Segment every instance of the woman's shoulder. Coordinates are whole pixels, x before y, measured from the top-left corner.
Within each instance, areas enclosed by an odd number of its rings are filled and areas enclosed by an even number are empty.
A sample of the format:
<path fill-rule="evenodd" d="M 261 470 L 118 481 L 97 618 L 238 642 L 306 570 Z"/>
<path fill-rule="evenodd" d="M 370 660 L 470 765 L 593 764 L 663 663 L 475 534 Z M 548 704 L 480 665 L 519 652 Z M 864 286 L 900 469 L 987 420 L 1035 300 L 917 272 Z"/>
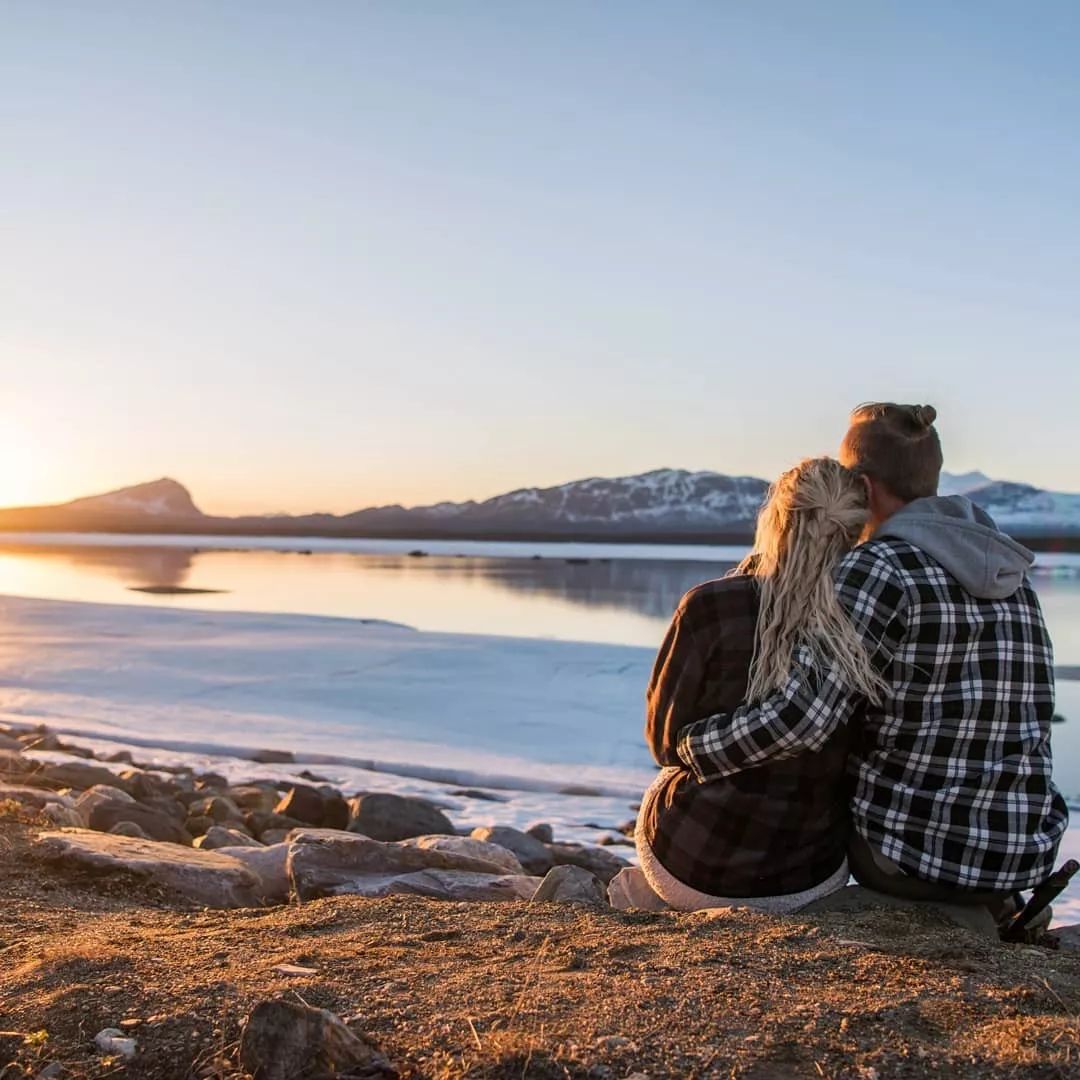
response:
<path fill-rule="evenodd" d="M 710 580 L 695 586 L 684 595 L 676 612 L 682 618 L 691 620 L 729 618 L 741 615 L 756 616 L 758 605 L 758 590 L 755 577 L 745 574 L 733 574 L 724 577 Z"/>

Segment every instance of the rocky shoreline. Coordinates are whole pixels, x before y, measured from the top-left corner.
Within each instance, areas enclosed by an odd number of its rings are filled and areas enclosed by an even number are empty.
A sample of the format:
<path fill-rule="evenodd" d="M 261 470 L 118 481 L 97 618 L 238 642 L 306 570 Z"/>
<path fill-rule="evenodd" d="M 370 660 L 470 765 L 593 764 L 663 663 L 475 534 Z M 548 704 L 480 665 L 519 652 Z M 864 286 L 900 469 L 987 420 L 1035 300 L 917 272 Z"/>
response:
<path fill-rule="evenodd" d="M 836 904 L 786 919 L 726 910 L 691 915 L 616 911 L 607 906 L 606 885 L 628 863 L 609 846 L 560 842 L 543 821 L 523 830 L 500 826 L 461 830 L 434 801 L 383 792 L 346 793 L 312 773 L 286 780 L 258 775 L 258 764 L 282 765 L 280 750 L 253 755 L 252 776 L 240 784 L 184 766 L 141 766 L 127 751 L 104 756 L 45 729 L 0 728 L 0 895 L 6 919 L 0 935 L 0 1079 L 118 1076 L 283 1080 L 292 1076 L 522 1077 L 829 1076 L 1069 1076 L 1080 1073 L 1080 947 L 1075 928 L 1061 935 L 1059 949 L 1002 946 L 984 928 L 942 910 L 887 908 L 853 889 Z"/>
<path fill-rule="evenodd" d="M 188 766 L 141 766 L 124 750 L 100 760 L 92 749 L 65 741 L 44 726 L 29 730 L 0 728 L 0 799 L 43 813 L 58 829 L 43 832 L 36 845 L 43 858 L 100 873 L 133 873 L 200 906 L 216 908 L 250 907 L 347 894 L 374 897 L 409 893 L 444 900 L 531 900 L 549 875 L 543 898 L 603 897 L 606 884 L 629 862 L 603 846 L 556 842 L 551 825 L 539 821 L 525 830 L 499 826 L 459 830 L 435 801 L 381 791 L 347 794 L 305 770 L 305 783 L 256 776 L 237 784 L 214 772 L 197 772 Z M 252 754 L 252 764 L 287 764 L 290 753 L 270 749 Z M 66 755 L 67 760 L 40 761 L 32 752 Z"/>

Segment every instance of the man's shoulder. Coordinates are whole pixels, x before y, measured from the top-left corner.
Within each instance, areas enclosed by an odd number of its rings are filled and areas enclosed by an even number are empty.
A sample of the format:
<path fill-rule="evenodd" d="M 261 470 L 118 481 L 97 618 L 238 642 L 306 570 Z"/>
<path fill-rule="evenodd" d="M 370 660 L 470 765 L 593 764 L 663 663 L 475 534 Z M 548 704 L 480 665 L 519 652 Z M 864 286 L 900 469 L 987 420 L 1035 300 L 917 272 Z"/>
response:
<path fill-rule="evenodd" d="M 842 559 L 837 571 L 837 581 L 842 591 L 907 593 L 914 590 L 932 567 L 924 553 L 906 541 L 889 538 L 875 538 L 855 547 Z"/>

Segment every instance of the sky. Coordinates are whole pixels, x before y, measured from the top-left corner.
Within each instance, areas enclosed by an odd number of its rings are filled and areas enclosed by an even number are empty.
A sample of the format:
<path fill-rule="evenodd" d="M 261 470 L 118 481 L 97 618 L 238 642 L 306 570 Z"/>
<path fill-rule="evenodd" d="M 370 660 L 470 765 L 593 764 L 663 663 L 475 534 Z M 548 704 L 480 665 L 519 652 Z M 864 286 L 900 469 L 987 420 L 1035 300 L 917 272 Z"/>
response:
<path fill-rule="evenodd" d="M 869 399 L 935 404 L 948 468 L 1080 490 L 1080 213 L 1080 7 L 1070 2 L 704 2 L 405 0 L 374 2 L 0 0 L 0 505 L 53 502 L 166 475 L 182 480 L 207 512 L 346 511 L 373 504 L 485 497 L 517 487 L 672 466 L 771 477 L 803 455 L 836 451 L 850 408 Z"/>

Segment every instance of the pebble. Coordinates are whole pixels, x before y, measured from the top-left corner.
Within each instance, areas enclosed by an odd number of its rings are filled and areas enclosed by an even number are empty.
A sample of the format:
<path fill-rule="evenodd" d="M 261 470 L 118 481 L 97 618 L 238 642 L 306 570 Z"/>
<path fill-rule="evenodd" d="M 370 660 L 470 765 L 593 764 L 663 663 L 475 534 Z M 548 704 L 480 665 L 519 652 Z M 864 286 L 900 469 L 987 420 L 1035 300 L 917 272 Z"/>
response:
<path fill-rule="evenodd" d="M 136 1052 L 136 1039 L 124 1036 L 119 1028 L 106 1028 L 99 1032 L 94 1039 L 95 1044 L 102 1053 L 120 1056 L 127 1060 L 134 1059 Z"/>

